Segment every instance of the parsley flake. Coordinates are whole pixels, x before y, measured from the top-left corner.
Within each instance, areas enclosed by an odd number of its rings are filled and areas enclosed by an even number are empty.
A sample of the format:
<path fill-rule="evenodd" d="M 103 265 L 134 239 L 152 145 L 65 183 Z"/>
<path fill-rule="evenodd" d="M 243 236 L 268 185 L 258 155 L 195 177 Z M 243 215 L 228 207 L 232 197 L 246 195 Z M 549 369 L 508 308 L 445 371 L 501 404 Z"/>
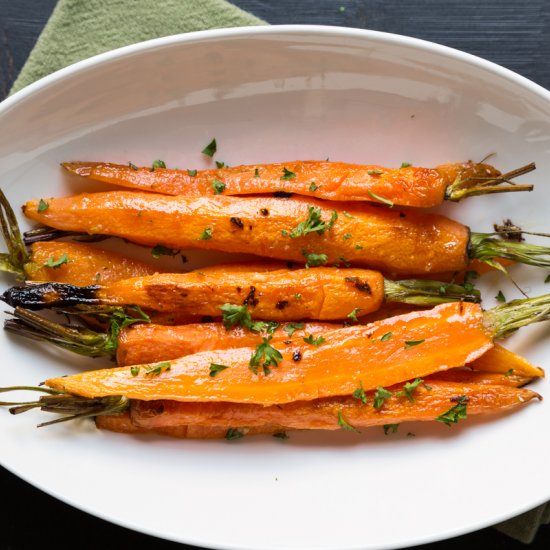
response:
<path fill-rule="evenodd" d="M 45 201 L 42 199 L 40 199 L 38 204 L 37 211 L 39 213 L 40 213 L 48 209 L 49 208 L 49 204 Z"/>
<path fill-rule="evenodd" d="M 302 254 L 306 259 L 306 268 L 318 266 L 326 264 L 328 260 L 328 256 L 325 254 L 321 254 L 309 253 L 303 250 L 302 249 Z"/>
<path fill-rule="evenodd" d="M 311 333 L 308 337 L 304 337 L 303 339 L 305 343 L 311 344 L 315 346 L 319 346 L 325 342 L 326 340 L 322 335 L 317 338 L 314 337 Z"/>
<path fill-rule="evenodd" d="M 511 376 L 513 374 L 514 370 L 515 369 L 511 368 L 505 373 L 504 372 L 504 376 L 507 377 Z"/>
<path fill-rule="evenodd" d="M 283 431 L 279 432 L 276 432 L 272 434 L 272 437 L 277 438 L 282 440 L 286 440 L 290 438 L 289 437 L 287 433 Z"/>
<path fill-rule="evenodd" d="M 63 253 L 61 257 L 57 260 L 55 260 L 51 256 L 42 267 L 47 267 L 56 269 L 61 267 L 63 265 L 71 262 L 71 261 L 66 253 Z"/>
<path fill-rule="evenodd" d="M 137 171 L 138 170 L 138 166 L 137 166 L 131 162 L 128 162 L 129 167 L 133 170 Z"/>
<path fill-rule="evenodd" d="M 374 399 L 373 406 L 376 409 L 381 409 L 384 404 L 385 400 L 392 397 L 392 392 L 380 386 L 378 386 L 374 395 Z"/>
<path fill-rule="evenodd" d="M 254 176 L 252 177 L 257 178 L 261 177 L 260 176 L 259 169 L 257 168 L 255 168 Z"/>
<path fill-rule="evenodd" d="M 399 425 L 399 423 L 395 423 L 397 424 L 387 424 L 383 425 L 384 433 L 386 435 L 393 434 L 397 432 Z"/>
<path fill-rule="evenodd" d="M 198 172 L 196 169 L 191 169 L 193 170 L 188 169 L 187 172 L 187 174 L 191 177 L 196 177 Z"/>
<path fill-rule="evenodd" d="M 134 378 L 135 377 L 139 374 L 140 370 L 140 367 L 138 366 L 132 366 L 130 369 L 131 374 Z"/>
<path fill-rule="evenodd" d="M 310 192 L 314 192 L 320 187 L 318 186 L 317 186 L 315 182 L 312 181 L 310 184 L 309 188 Z"/>
<path fill-rule="evenodd" d="M 214 190 L 214 194 L 216 195 L 220 194 L 224 191 L 226 187 L 224 183 L 220 181 L 215 179 L 212 183 L 212 187 Z"/>
<path fill-rule="evenodd" d="M 267 327 L 268 323 L 258 321 L 256 322 L 252 321 L 251 315 L 246 304 L 238 305 L 227 303 L 219 308 L 222 311 L 223 317 L 222 321 L 224 326 L 227 330 L 234 326 L 239 325 L 250 330 L 257 332 L 264 330 Z"/>
<path fill-rule="evenodd" d="M 277 367 L 279 363 L 283 358 L 282 354 L 269 343 L 272 338 L 272 334 L 270 336 L 262 338 L 262 343 L 257 345 L 254 353 L 251 357 L 249 364 L 249 368 L 254 374 L 258 374 L 258 367 L 262 366 L 265 375 L 267 376 L 271 371 L 269 368 L 270 365 Z"/>
<path fill-rule="evenodd" d="M 152 164 L 152 171 L 153 171 L 159 168 L 166 168 L 166 165 L 164 161 L 162 160 L 154 160 Z"/>
<path fill-rule="evenodd" d="M 385 204 L 389 206 L 390 208 L 394 206 L 394 202 L 390 200 L 382 197 L 368 190 L 368 194 L 373 198 L 380 202 Z"/>
<path fill-rule="evenodd" d="M 355 247 L 356 250 L 362 250 L 363 248 L 363 246 L 359 244 L 356 244 Z"/>
<path fill-rule="evenodd" d="M 506 301 L 506 299 L 504 295 L 500 289 L 498 293 L 495 297 L 496 301 L 500 302 L 501 303 L 505 303 Z"/>
<path fill-rule="evenodd" d="M 348 431 L 352 431 L 358 433 L 360 433 L 358 429 L 351 425 L 344 419 L 341 411 L 338 411 L 338 418 L 337 416 L 339 426 L 343 429 Z"/>
<path fill-rule="evenodd" d="M 219 169 L 226 167 L 225 162 L 221 161 L 216 161 L 216 167 Z"/>
<path fill-rule="evenodd" d="M 213 157 L 217 150 L 217 145 L 215 137 L 201 152 L 203 154 L 209 157 Z"/>
<path fill-rule="evenodd" d="M 283 180 L 288 180 L 292 179 L 296 177 L 296 174 L 285 167 L 283 169 L 283 177 L 282 175 L 280 179 Z"/>
<path fill-rule="evenodd" d="M 205 228 L 202 233 L 200 237 L 196 240 L 208 240 L 212 238 L 212 228 Z"/>
<path fill-rule="evenodd" d="M 406 168 L 412 166 L 412 164 L 408 162 L 402 162 L 400 168 Z"/>
<path fill-rule="evenodd" d="M 212 363 L 210 365 L 209 377 L 214 377 L 221 372 L 229 367 L 224 365 Z"/>
<path fill-rule="evenodd" d="M 226 433 L 225 435 L 225 439 L 231 441 L 229 440 L 234 440 L 242 438 L 245 434 L 240 430 L 236 428 L 229 428 Z"/>
<path fill-rule="evenodd" d="M 284 236 L 289 236 L 292 238 L 297 238 L 315 232 L 321 236 L 326 231 L 332 228 L 338 217 L 337 211 L 332 211 L 330 220 L 328 223 L 322 220 L 322 212 L 321 208 L 317 207 L 308 206 L 308 215 L 306 219 L 298 224 L 289 234 L 287 231 L 282 232 Z"/>
<path fill-rule="evenodd" d="M 306 323 L 302 322 L 298 322 L 300 323 L 290 323 L 285 326 L 284 330 L 290 339 L 296 330 L 303 329 Z"/>
<path fill-rule="evenodd" d="M 421 344 L 425 342 L 425 339 L 421 339 L 423 340 L 417 340 L 405 341 L 405 344 L 404 349 L 408 349 L 417 345 Z"/>
<path fill-rule="evenodd" d="M 454 423 L 456 424 L 460 420 L 467 418 L 467 405 L 469 398 L 463 395 L 456 398 L 452 400 L 457 403 L 447 411 L 438 416 L 435 420 L 444 423 L 449 426 Z"/>
<path fill-rule="evenodd" d="M 179 254 L 181 250 L 176 250 L 168 248 L 162 245 L 158 244 L 151 251 L 153 258 L 157 259 L 161 257 L 162 256 L 169 256 L 173 257 Z"/>
<path fill-rule="evenodd" d="M 352 238 L 352 234 L 351 233 L 347 233 L 345 234 L 344 234 L 342 239 L 345 240 L 350 240 L 348 239 Z"/>
<path fill-rule="evenodd" d="M 397 393 L 396 396 L 405 396 L 410 402 L 414 403 L 415 401 L 413 393 L 418 386 L 424 382 L 421 378 L 417 378 L 412 382 L 408 382 L 403 385 L 403 390 Z"/>
<path fill-rule="evenodd" d="M 393 335 L 393 333 L 392 332 L 388 332 L 381 336 L 380 339 L 381 342 L 385 342 L 389 340 Z"/>
<path fill-rule="evenodd" d="M 357 314 L 363 309 L 361 308 L 354 308 L 351 313 L 348 314 L 347 317 L 356 322 L 358 322 Z"/>
<path fill-rule="evenodd" d="M 356 399 L 361 401 L 362 403 L 366 405 L 367 403 L 367 397 L 363 387 L 363 385 L 361 381 L 360 384 L 359 388 L 355 389 L 353 393 L 352 392 L 352 397 Z"/>
<path fill-rule="evenodd" d="M 155 365 L 147 366 L 145 367 L 146 373 L 145 371 L 146 376 L 156 376 L 160 375 L 163 371 L 167 371 L 171 370 L 171 363 L 169 362 L 162 362 Z"/>
<path fill-rule="evenodd" d="M 367 173 L 369 175 L 380 175 L 384 173 L 380 170 L 376 169 L 372 170 L 368 170 Z"/>
<path fill-rule="evenodd" d="M 343 215 L 346 217 L 350 219 L 355 219 L 355 216 L 352 215 L 345 211 L 344 210 Z"/>

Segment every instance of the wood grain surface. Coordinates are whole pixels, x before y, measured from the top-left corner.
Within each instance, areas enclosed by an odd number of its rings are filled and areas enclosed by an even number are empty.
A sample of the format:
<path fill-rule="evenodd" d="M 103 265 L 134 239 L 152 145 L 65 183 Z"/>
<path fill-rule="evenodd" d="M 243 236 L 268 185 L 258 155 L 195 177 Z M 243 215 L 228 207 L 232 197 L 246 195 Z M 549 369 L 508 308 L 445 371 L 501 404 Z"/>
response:
<path fill-rule="evenodd" d="M 240 0 L 232 2 L 273 24 L 320 24 L 362 28 L 407 35 L 439 43 L 471 53 L 500 64 L 550 89 L 550 0 Z M 93 549 L 154 548 L 159 550 L 192 548 L 134 532 L 111 524 L 75 509 L 43 493 L 4 470 L 0 468 L 0 487 L 5 506 L 0 529 L 0 550 L 19 550 L 50 546 L 59 549 Z M 57 0 L 0 0 L 0 99 L 6 96 L 55 5 Z M 550 526 L 542 527 L 532 546 L 523 545 L 490 528 L 449 540 L 418 547 L 429 550 L 462 550 L 466 548 L 478 548 L 508 550 L 540 550 L 550 548 Z M 452 503 L 448 504 L 452 514 Z"/>

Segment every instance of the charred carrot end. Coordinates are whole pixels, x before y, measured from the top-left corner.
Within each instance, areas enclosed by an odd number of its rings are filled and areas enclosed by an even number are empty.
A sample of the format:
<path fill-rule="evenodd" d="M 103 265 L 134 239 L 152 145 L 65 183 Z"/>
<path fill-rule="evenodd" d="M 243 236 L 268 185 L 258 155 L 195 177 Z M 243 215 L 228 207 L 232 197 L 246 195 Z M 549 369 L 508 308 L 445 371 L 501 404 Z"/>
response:
<path fill-rule="evenodd" d="M 80 162 L 62 163 L 63 167 L 71 173 L 90 179 L 120 186 L 172 195 L 202 196 L 225 195 L 245 195 L 283 192 L 315 197 L 327 200 L 383 202 L 404 206 L 429 207 L 438 205 L 445 199 L 457 201 L 468 196 L 509 191 L 532 190 L 531 185 L 513 185 L 509 180 L 535 168 L 531 165 L 503 174 L 488 164 L 470 162 L 443 165 L 432 168 L 415 167 L 407 163 L 396 169 L 375 165 L 360 165 L 329 161 L 291 161 L 284 163 L 224 167 L 213 170 L 177 170 L 162 168 L 156 169 L 108 163 Z"/>

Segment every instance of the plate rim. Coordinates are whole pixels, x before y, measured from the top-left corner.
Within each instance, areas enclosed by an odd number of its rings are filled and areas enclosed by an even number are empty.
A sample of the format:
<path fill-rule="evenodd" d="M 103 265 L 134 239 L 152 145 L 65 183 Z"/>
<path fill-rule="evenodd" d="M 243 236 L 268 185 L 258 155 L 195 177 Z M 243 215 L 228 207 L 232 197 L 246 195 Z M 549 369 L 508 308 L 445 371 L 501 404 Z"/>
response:
<path fill-rule="evenodd" d="M 441 44 L 409 36 L 373 30 L 324 25 L 256 25 L 250 26 L 204 30 L 165 36 L 144 41 L 107 51 L 69 65 L 37 80 L 0 102 L 0 118 L 11 109 L 45 90 L 66 80 L 80 75 L 99 66 L 137 54 L 141 54 L 166 47 L 227 39 L 277 35 L 286 35 L 290 38 L 300 35 L 320 35 L 345 38 L 354 38 L 377 43 L 416 49 L 462 62 L 497 75 L 531 93 L 550 104 L 550 91 L 540 85 L 508 68 L 478 56 Z M 73 499 L 60 494 L 55 490 L 35 482 L 15 466 L 7 466 L 0 455 L 0 465 L 12 474 L 37 489 L 89 515 L 130 530 L 163 539 L 204 548 L 224 550 L 242 550 L 255 548 L 249 544 L 222 544 L 188 538 L 183 538 L 159 532 L 153 528 L 141 525 L 139 529 L 123 518 L 115 519 Z M 370 549 L 389 550 L 441 541 L 476 531 L 515 517 L 547 502 L 550 496 L 515 508 L 510 512 L 435 534 L 414 538 L 409 541 L 396 544 L 381 544 Z M 360 550 L 363 546 L 339 546 L 337 550 Z"/>

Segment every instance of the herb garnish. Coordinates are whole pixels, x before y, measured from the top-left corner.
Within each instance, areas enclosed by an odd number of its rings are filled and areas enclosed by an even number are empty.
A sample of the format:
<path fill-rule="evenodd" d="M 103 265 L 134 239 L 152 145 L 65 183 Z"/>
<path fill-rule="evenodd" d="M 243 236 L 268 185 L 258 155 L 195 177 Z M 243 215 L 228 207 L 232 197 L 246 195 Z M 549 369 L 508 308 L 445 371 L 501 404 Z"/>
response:
<path fill-rule="evenodd" d="M 346 217 L 350 219 L 355 219 L 355 216 L 352 215 L 345 211 L 344 210 L 343 215 Z"/>
<path fill-rule="evenodd" d="M 254 374 L 258 374 L 258 367 L 262 366 L 265 375 L 267 376 L 271 371 L 269 365 L 276 367 L 283 358 L 282 354 L 269 343 L 272 338 L 272 334 L 270 336 L 262 338 L 262 343 L 256 346 L 256 350 L 251 357 L 249 364 L 249 368 Z"/>
<path fill-rule="evenodd" d="M 239 325 L 250 330 L 257 332 L 264 330 L 268 324 L 261 321 L 253 322 L 246 304 L 238 305 L 227 303 L 219 308 L 223 314 L 223 325 L 227 330 L 236 325 Z"/>
<path fill-rule="evenodd" d="M 354 308 L 351 313 L 348 314 L 347 317 L 356 322 L 358 322 L 357 314 L 363 309 L 361 308 Z"/>
<path fill-rule="evenodd" d="M 505 375 L 503 376 L 507 377 L 511 376 L 513 374 L 514 370 L 515 369 L 511 368 L 503 374 Z"/>
<path fill-rule="evenodd" d="M 321 254 L 309 253 L 302 249 L 302 254 L 306 259 L 306 268 L 318 266 L 326 264 L 328 260 L 328 256 L 325 254 Z"/>
<path fill-rule="evenodd" d="M 144 373 L 148 376 L 156 376 L 160 375 L 163 371 L 169 371 L 171 368 L 171 363 L 169 362 L 162 362 L 155 365 L 147 366 L 145 368 L 146 372 Z"/>
<path fill-rule="evenodd" d="M 302 322 L 298 322 L 300 323 L 290 323 L 285 326 L 284 330 L 290 339 L 296 330 L 303 329 L 306 323 Z"/>
<path fill-rule="evenodd" d="M 49 208 L 49 204 L 45 201 L 42 199 L 40 199 L 38 204 L 37 211 L 39 213 L 43 212 L 44 211 Z"/>
<path fill-rule="evenodd" d="M 467 418 L 467 404 L 470 399 L 466 396 L 463 395 L 451 400 L 457 403 L 447 411 L 438 416 L 435 420 L 441 422 L 445 423 L 447 426 L 451 426 L 452 423 L 456 423 L 460 420 Z"/>
<path fill-rule="evenodd" d="M 383 342 L 384 342 L 390 339 L 393 335 L 393 333 L 391 332 L 387 332 L 389 333 L 386 333 L 380 337 L 380 341 Z"/>
<path fill-rule="evenodd" d="M 113 311 L 109 317 L 109 325 L 107 333 L 108 337 L 104 345 L 104 350 L 115 351 L 118 347 L 118 338 L 122 330 L 131 325 L 138 322 L 144 322 L 149 323 L 150 319 L 148 315 L 143 312 L 139 306 L 132 306 L 126 310 L 122 308 L 118 308 Z M 137 317 L 128 315 L 127 310 L 133 311 L 138 315 Z M 135 377 L 137 374 L 132 373 Z"/>
<path fill-rule="evenodd" d="M 415 390 L 419 385 L 424 383 L 423 379 L 417 378 L 412 382 L 408 382 L 403 385 L 403 390 L 395 394 L 398 396 L 405 396 L 410 402 L 414 403 L 415 401 L 413 394 Z"/>
<path fill-rule="evenodd" d="M 212 187 L 214 190 L 214 195 L 216 195 L 220 194 L 224 191 L 226 187 L 224 183 L 216 179 L 212 181 Z"/>
<path fill-rule="evenodd" d="M 343 240 L 347 240 L 351 238 L 352 238 L 352 234 L 351 233 L 347 233 L 345 234 L 344 234 L 342 238 Z"/>
<path fill-rule="evenodd" d="M 310 184 L 309 188 L 310 192 L 314 192 L 319 188 L 313 180 Z"/>
<path fill-rule="evenodd" d="M 356 250 L 362 250 L 363 248 L 363 246 L 359 244 L 356 244 L 355 247 Z"/>
<path fill-rule="evenodd" d="M 212 238 L 212 228 L 208 228 L 210 227 L 204 229 L 201 235 L 197 240 L 208 240 Z"/>
<path fill-rule="evenodd" d="M 326 231 L 331 229 L 338 217 L 337 211 L 332 211 L 331 218 L 328 223 L 323 221 L 321 217 L 322 213 L 321 208 L 317 207 L 308 206 L 308 216 L 305 220 L 301 222 L 289 233 L 283 230 L 282 233 L 283 236 L 290 236 L 291 238 L 295 238 L 307 235 L 308 233 L 315 232 L 320 235 L 322 235 Z"/>
<path fill-rule="evenodd" d="M 216 167 L 219 169 L 226 167 L 225 162 L 221 161 L 216 161 Z"/>
<path fill-rule="evenodd" d="M 188 168 L 187 173 L 190 177 L 196 177 L 197 175 L 197 170 L 195 169 L 191 170 L 189 169 Z"/>
<path fill-rule="evenodd" d="M 421 344 L 425 342 L 425 339 L 421 339 L 423 340 L 417 340 L 405 341 L 405 344 L 404 349 L 408 349 L 417 345 Z"/>
<path fill-rule="evenodd" d="M 255 168 L 254 176 L 252 177 L 258 178 L 260 177 L 259 170 L 258 168 Z"/>
<path fill-rule="evenodd" d="M 550 281 L 550 275 L 547 275 L 544 281 L 544 283 L 549 283 Z"/>
<path fill-rule="evenodd" d="M 162 256 L 171 256 L 173 257 L 177 255 L 182 251 L 180 250 L 176 250 L 168 248 L 162 245 L 158 244 L 151 251 L 153 258 L 157 259 L 161 257 Z"/>
<path fill-rule="evenodd" d="M 130 369 L 131 374 L 134 378 L 135 377 L 139 374 L 140 368 L 139 366 L 132 366 Z"/>
<path fill-rule="evenodd" d="M 210 157 L 213 157 L 217 150 L 217 145 L 215 137 L 201 152 L 203 154 Z"/>
<path fill-rule="evenodd" d="M 360 384 L 359 388 L 355 389 L 353 393 L 352 392 L 352 397 L 356 399 L 361 401 L 362 403 L 366 405 L 367 403 L 367 397 L 365 392 L 363 386 L 362 382 L 360 380 Z"/>
<path fill-rule="evenodd" d="M 400 168 L 406 168 L 412 166 L 412 164 L 408 162 L 402 162 Z"/>
<path fill-rule="evenodd" d="M 376 169 L 374 170 L 368 170 L 367 173 L 369 175 L 381 175 L 383 172 L 380 170 Z"/>
<path fill-rule="evenodd" d="M 376 409 L 381 409 L 384 404 L 385 400 L 392 397 L 392 392 L 380 386 L 378 386 L 374 395 L 374 399 L 373 406 Z"/>
<path fill-rule="evenodd" d="M 284 440 L 289 439 L 289 437 L 286 432 L 282 431 L 280 432 L 276 432 L 272 434 L 272 437 Z"/>
<path fill-rule="evenodd" d="M 236 428 L 229 428 L 226 433 L 225 435 L 225 439 L 228 440 L 234 440 L 242 438 L 245 434 L 240 430 Z"/>
<path fill-rule="evenodd" d="M 500 289 L 498 293 L 495 297 L 496 301 L 500 302 L 501 303 L 505 303 L 506 301 L 506 299 L 504 295 Z"/>
<path fill-rule="evenodd" d="M 387 205 L 391 208 L 394 206 L 394 202 L 388 199 L 381 197 L 378 195 L 369 190 L 367 191 L 370 196 L 378 201 L 383 203 Z"/>
<path fill-rule="evenodd" d="M 357 432 L 355 433 L 360 433 L 359 430 L 351 425 L 344 419 L 341 411 L 338 411 L 338 423 L 341 428 L 345 430 L 352 431 Z"/>
<path fill-rule="evenodd" d="M 304 342 L 311 344 L 315 346 L 319 346 L 325 342 L 326 340 L 322 335 L 317 338 L 314 337 L 312 333 L 307 337 L 303 337 Z"/>
<path fill-rule="evenodd" d="M 166 165 L 164 161 L 162 160 L 154 160 L 152 164 L 152 171 L 153 171 L 159 168 L 166 168 Z"/>
<path fill-rule="evenodd" d="M 229 367 L 224 365 L 212 363 L 210 365 L 210 370 L 209 375 L 210 377 L 214 377 L 221 372 Z"/>
<path fill-rule="evenodd" d="M 296 177 L 296 174 L 285 167 L 283 169 L 283 177 L 282 175 L 280 179 L 283 180 L 288 180 L 292 179 Z"/>
<path fill-rule="evenodd" d="M 138 170 L 138 166 L 137 166 L 131 162 L 128 162 L 129 167 L 132 169 L 136 171 Z"/>
<path fill-rule="evenodd" d="M 72 262 L 71 261 L 66 253 L 63 253 L 61 257 L 57 260 L 55 260 L 51 256 L 42 267 L 47 267 L 56 269 L 61 267 L 61 266 L 70 262 Z"/>

